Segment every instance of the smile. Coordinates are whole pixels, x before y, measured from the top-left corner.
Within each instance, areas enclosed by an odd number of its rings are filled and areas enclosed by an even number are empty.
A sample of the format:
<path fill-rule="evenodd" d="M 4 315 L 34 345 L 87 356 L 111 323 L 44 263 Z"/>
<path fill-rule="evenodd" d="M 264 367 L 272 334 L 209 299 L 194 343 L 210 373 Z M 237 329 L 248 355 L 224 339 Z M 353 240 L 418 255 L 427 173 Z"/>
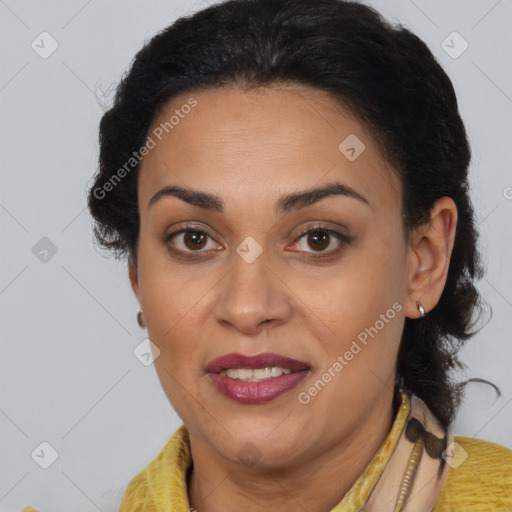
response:
<path fill-rule="evenodd" d="M 209 376 L 214 387 L 223 395 L 235 401 L 245 404 L 259 404 L 272 401 L 296 387 L 308 374 L 311 369 L 310 364 L 277 354 L 269 353 L 253 356 L 248 356 L 241 354 L 229 354 L 215 359 L 208 364 L 206 371 Z"/>

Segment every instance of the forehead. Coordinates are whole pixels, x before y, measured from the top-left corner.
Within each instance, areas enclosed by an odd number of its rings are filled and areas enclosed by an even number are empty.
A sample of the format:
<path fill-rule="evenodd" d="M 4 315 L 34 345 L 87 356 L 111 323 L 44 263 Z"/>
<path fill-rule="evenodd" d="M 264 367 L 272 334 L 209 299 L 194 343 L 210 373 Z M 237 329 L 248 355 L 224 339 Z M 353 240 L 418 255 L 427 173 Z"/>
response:
<path fill-rule="evenodd" d="M 155 144 L 141 161 L 139 181 L 139 197 L 141 209 L 148 203 L 151 196 L 164 186 L 171 184 L 204 190 L 226 198 L 226 204 L 243 196 L 246 201 L 268 201 L 269 197 L 312 187 L 326 181 L 339 181 L 362 192 L 376 208 L 400 204 L 400 183 L 397 175 L 381 155 L 368 129 L 325 92 L 302 85 L 280 85 L 245 90 L 234 87 L 191 91 L 175 97 L 163 106 L 152 121 L 148 134 Z"/>

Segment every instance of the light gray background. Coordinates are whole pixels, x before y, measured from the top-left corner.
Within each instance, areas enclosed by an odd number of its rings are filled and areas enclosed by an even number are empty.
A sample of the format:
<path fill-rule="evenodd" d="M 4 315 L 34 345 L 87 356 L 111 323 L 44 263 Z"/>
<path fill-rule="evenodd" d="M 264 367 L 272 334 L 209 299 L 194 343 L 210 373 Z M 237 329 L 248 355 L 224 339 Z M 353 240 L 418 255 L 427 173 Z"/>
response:
<path fill-rule="evenodd" d="M 42 511 L 117 511 L 126 483 L 153 459 L 181 422 L 170 407 L 152 366 L 144 366 L 132 353 L 145 336 L 134 321 L 138 305 L 130 290 L 125 265 L 100 255 L 93 248 L 90 221 L 85 205 L 86 189 L 95 170 L 98 155 L 97 131 L 103 104 L 109 105 L 110 93 L 142 43 L 179 16 L 206 6 L 206 2 L 177 0 L 125 1 L 44 1 L 0 0 L 0 31 L 2 54 L 0 65 L 1 161 L 0 221 L 2 228 L 0 279 L 1 345 L 0 390 L 0 510 L 17 512 L 28 503 Z M 512 448 L 512 337 L 509 329 L 512 312 L 512 243 L 510 234 L 512 211 L 511 134 L 512 86 L 510 59 L 512 0 L 376 0 L 372 3 L 390 19 L 403 23 L 426 41 L 454 82 L 474 152 L 471 170 L 472 194 L 482 233 L 482 247 L 489 271 L 479 286 L 495 315 L 462 353 L 469 370 L 459 376 L 491 379 L 504 393 L 493 405 L 490 390 L 482 386 L 471 388 L 454 426 L 455 433 L 493 441 Z M 43 59 L 30 46 L 43 30 L 49 32 L 60 46 L 49 58 Z M 440 45 L 455 30 L 470 44 L 467 50 L 455 60 Z M 45 440 L 59 455 L 49 469 L 42 469 L 30 455 Z M 58 250 L 43 263 L 31 250 L 42 237 L 49 238 Z M 43 446 L 33 456 L 39 463 L 50 462 L 51 451 Z"/>

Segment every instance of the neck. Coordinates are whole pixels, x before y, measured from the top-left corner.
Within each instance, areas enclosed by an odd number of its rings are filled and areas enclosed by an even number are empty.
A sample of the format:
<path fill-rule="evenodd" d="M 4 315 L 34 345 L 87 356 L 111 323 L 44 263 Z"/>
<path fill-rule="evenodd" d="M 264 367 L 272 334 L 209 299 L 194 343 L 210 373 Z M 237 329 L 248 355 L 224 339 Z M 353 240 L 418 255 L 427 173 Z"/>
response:
<path fill-rule="evenodd" d="M 235 464 L 221 457 L 210 447 L 190 434 L 190 443 L 193 460 L 193 466 L 188 476 L 189 503 L 192 509 L 202 512 L 223 512 L 227 510 L 243 510 L 249 512 L 261 511 L 263 507 L 286 512 L 295 512 L 299 509 L 329 512 L 341 501 L 378 450 L 388 434 L 394 419 L 393 393 L 386 390 L 377 403 L 353 432 L 326 451 L 302 461 L 295 466 L 286 468 L 257 470 Z"/>

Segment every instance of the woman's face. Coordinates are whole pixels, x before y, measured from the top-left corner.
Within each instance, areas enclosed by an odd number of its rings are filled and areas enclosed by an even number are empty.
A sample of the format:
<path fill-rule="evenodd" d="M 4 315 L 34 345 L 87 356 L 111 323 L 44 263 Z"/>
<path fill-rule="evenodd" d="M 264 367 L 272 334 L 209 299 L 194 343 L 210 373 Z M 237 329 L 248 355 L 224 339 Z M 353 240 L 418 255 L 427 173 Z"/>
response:
<path fill-rule="evenodd" d="M 235 462 L 248 455 L 272 466 L 292 464 L 353 436 L 356 431 L 371 430 L 376 414 L 387 415 L 393 390 L 396 358 L 410 291 L 408 280 L 408 252 L 402 229 L 400 180 L 379 153 L 366 128 L 322 92 L 303 86 L 240 90 L 234 88 L 199 91 L 173 98 L 153 121 L 148 133 L 155 144 L 141 162 L 139 181 L 140 234 L 136 268 L 131 269 L 132 286 L 141 303 L 150 338 L 161 352 L 154 362 L 163 388 L 192 437 L 217 454 Z M 330 185 L 332 194 L 315 193 L 302 199 L 303 194 Z M 212 360 L 235 353 L 242 359 L 230 357 L 209 368 Z M 160 192 L 167 187 L 180 187 L 182 194 Z M 246 369 L 224 375 L 217 373 L 230 367 Z M 260 360 L 243 359 L 263 354 Z M 195 196 L 196 192 L 215 197 Z"/>

